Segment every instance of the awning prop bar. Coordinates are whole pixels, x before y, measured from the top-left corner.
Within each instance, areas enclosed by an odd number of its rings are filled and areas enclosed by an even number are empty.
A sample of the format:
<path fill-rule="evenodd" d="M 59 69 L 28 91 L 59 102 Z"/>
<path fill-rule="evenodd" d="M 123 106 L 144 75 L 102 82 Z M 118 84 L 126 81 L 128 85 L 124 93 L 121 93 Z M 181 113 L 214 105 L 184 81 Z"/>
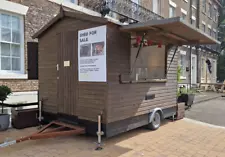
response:
<path fill-rule="evenodd" d="M 136 55 L 136 57 L 134 63 L 132 64 L 132 68 L 130 74 L 132 74 L 135 66 L 135 64 L 139 55 L 141 49 L 144 42 L 144 39 L 147 33 L 143 33 L 145 34 L 142 36 L 142 39 L 139 46 L 138 51 Z"/>

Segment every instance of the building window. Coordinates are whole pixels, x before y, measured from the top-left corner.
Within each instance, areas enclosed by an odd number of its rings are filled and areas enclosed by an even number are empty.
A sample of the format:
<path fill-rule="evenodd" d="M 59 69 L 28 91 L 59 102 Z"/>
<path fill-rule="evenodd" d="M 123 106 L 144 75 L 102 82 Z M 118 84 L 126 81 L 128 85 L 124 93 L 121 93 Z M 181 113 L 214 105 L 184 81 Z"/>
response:
<path fill-rule="evenodd" d="M 211 28 L 208 28 L 208 33 L 211 37 L 212 36 L 212 32 Z"/>
<path fill-rule="evenodd" d="M 7 72 L 19 73 L 23 73 L 24 69 L 24 44 L 23 23 L 23 17 L 13 15 L 6 13 L 0 12 L 0 62 L 0 66 L 1 74 L 4 74 L 4 72 L 9 73 Z"/>
<path fill-rule="evenodd" d="M 206 32 L 206 28 L 205 24 L 202 24 L 202 29 L 205 33 Z"/>
<path fill-rule="evenodd" d="M 202 4 L 203 6 L 203 12 L 206 12 L 206 8 L 207 8 L 206 4 L 206 0 L 203 0 Z"/>
<path fill-rule="evenodd" d="M 212 75 L 214 79 L 216 78 L 217 74 L 216 75 L 217 71 L 216 68 L 217 70 L 217 65 L 216 60 L 212 60 Z"/>
<path fill-rule="evenodd" d="M 213 30 L 212 33 L 212 37 L 216 39 L 216 31 Z"/>
<path fill-rule="evenodd" d="M 203 57 L 201 60 L 201 78 L 205 79 L 204 78 L 206 77 L 206 68 L 205 59 Z"/>
<path fill-rule="evenodd" d="M 213 10 L 212 5 L 213 4 L 209 3 L 209 17 L 212 18 L 212 12 Z"/>
<path fill-rule="evenodd" d="M 183 12 L 181 16 L 182 20 L 186 20 L 186 16 L 188 16 L 184 13 Z"/>
<path fill-rule="evenodd" d="M 194 26 L 196 26 L 196 19 L 192 17 L 191 20 L 191 24 Z"/>
<path fill-rule="evenodd" d="M 197 9 L 192 7 L 192 16 L 196 17 L 197 15 Z"/>
<path fill-rule="evenodd" d="M 175 17 L 176 15 L 176 11 L 175 13 L 176 9 L 176 8 L 170 5 L 169 10 L 169 17 L 172 18 L 170 17 Z"/>
<path fill-rule="evenodd" d="M 131 79 L 134 80 L 138 81 L 139 80 L 158 79 L 165 79 L 166 73 L 165 75 L 166 67 L 166 51 L 165 46 L 161 45 L 163 46 L 160 48 L 157 47 L 159 46 L 153 46 L 143 47 L 142 49 L 142 53 L 140 53 L 138 57 L 134 66 L 133 68 L 133 65 L 131 65 L 132 71 L 133 69 Z M 134 61 L 135 61 L 138 48 L 132 48 L 131 51 L 130 61 L 132 61 L 129 63 L 134 63 Z M 162 55 L 156 55 L 160 53 Z"/>
<path fill-rule="evenodd" d="M 193 5 L 196 9 L 197 5 L 197 0 L 192 0 L 192 7 Z"/>
<path fill-rule="evenodd" d="M 186 55 L 184 54 L 180 54 L 180 65 L 179 63 L 181 70 L 181 78 L 186 78 Z"/>
<path fill-rule="evenodd" d="M 214 8 L 213 17 L 213 18 L 216 23 L 217 19 L 217 10 L 218 9 Z"/>
<path fill-rule="evenodd" d="M 153 0 L 153 6 L 152 4 L 153 10 L 153 12 L 160 15 L 161 11 L 161 0 Z"/>

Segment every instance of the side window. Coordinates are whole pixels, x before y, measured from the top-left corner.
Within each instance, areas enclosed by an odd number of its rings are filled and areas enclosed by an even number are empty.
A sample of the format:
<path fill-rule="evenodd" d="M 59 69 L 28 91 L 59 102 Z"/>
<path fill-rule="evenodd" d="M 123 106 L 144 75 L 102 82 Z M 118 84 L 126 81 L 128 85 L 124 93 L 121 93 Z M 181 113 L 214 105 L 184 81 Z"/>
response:
<path fill-rule="evenodd" d="M 157 46 L 149 46 L 147 47 L 143 47 L 136 61 L 136 63 L 135 61 L 137 52 L 138 52 L 138 48 L 132 48 L 131 51 L 131 59 L 130 57 L 131 63 L 131 70 L 133 70 L 133 72 L 131 78 L 132 80 L 136 80 L 136 81 L 140 80 L 157 79 L 165 79 L 166 64 L 165 61 L 166 55 L 166 51 L 165 46 L 163 46 L 160 48 Z M 135 62 L 135 64 L 133 64 L 134 62 Z"/>

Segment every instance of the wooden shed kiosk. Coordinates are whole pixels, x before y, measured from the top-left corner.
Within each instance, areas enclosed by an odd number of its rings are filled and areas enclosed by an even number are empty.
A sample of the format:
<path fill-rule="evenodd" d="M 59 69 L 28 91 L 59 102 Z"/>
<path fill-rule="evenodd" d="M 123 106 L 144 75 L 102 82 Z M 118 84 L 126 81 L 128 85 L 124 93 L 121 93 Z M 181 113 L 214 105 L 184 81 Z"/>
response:
<path fill-rule="evenodd" d="M 186 23 L 178 17 L 174 18 L 159 20 L 154 20 L 143 23 L 138 23 L 122 26 L 114 23 L 102 17 L 97 17 L 78 12 L 71 12 L 61 9 L 60 13 L 38 32 L 33 37 L 38 38 L 39 42 L 39 100 L 43 100 L 43 114 L 44 120 L 51 120 L 58 119 L 78 124 L 86 128 L 86 132 L 96 135 L 98 118 L 99 113 L 102 115 L 102 129 L 106 137 L 110 137 L 126 131 L 146 125 L 153 129 L 157 129 L 160 125 L 160 120 L 175 115 L 177 108 L 176 98 L 177 84 L 177 75 L 178 55 L 175 53 L 178 46 L 184 45 L 203 44 L 212 44 L 217 43 L 217 41 Z"/>

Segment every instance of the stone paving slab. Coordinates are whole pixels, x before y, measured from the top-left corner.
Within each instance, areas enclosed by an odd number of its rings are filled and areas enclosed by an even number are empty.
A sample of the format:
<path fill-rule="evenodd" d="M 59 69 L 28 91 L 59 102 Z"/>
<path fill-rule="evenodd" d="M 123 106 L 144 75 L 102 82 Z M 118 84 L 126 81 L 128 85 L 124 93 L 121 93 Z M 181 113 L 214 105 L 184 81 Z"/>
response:
<path fill-rule="evenodd" d="M 98 138 L 82 136 L 70 136 L 45 140 L 29 141 L 11 146 L 9 147 L 0 149 L 0 156 L 3 157 L 225 157 L 225 129 L 221 128 L 211 127 L 207 125 L 201 125 L 184 119 L 174 122 L 170 122 L 160 127 L 160 129 L 156 131 L 150 131 L 142 128 L 131 131 L 109 139 L 104 142 L 104 149 L 101 151 L 95 151 L 95 143 Z M 26 135 L 35 130 L 35 128 L 31 128 L 19 131 L 13 130 L 0 133 L 0 140 L 7 136 L 14 136 L 12 137 Z"/>

